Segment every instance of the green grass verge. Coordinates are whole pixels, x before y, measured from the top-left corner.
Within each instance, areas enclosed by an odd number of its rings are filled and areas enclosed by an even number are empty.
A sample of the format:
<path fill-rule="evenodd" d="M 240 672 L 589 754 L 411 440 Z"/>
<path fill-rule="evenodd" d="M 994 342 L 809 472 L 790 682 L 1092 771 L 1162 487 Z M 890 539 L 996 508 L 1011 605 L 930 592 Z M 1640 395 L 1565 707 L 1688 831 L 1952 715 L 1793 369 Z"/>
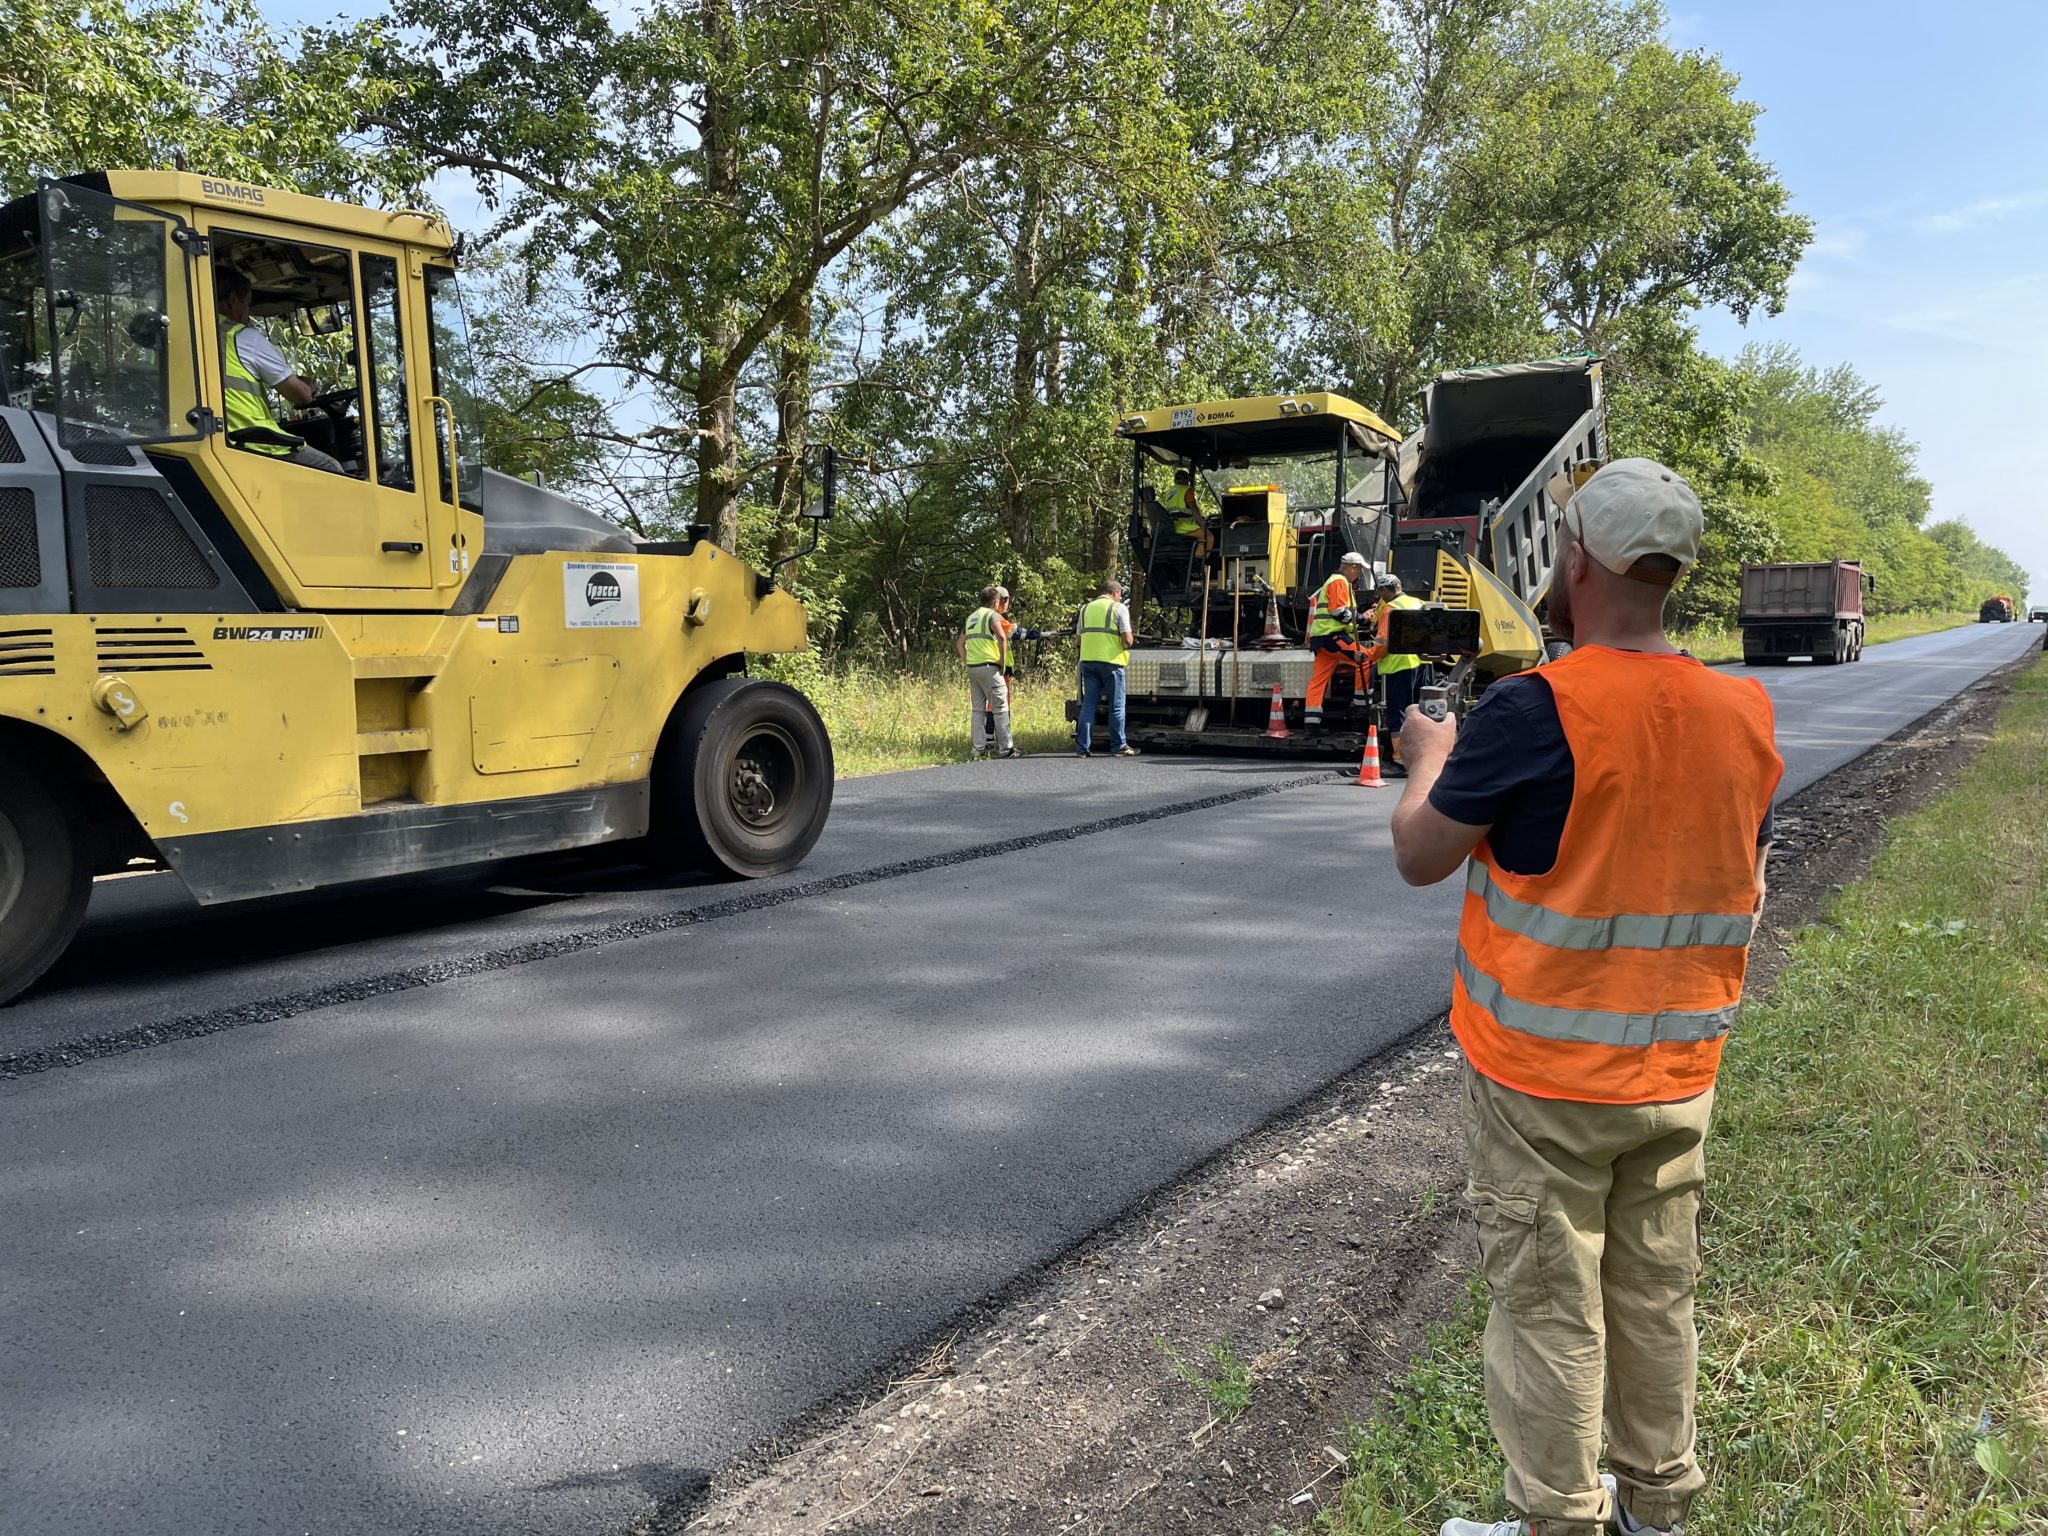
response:
<path fill-rule="evenodd" d="M 1838 898 L 1827 922 L 1804 931 L 1770 999 L 1748 1012 L 1727 1053 L 1709 1159 L 1700 1423 L 1710 1485 L 1687 1529 L 1691 1536 L 1821 1536 L 2048 1531 L 2048 1295 L 2048 717 L 2048 665 L 2022 674 L 1994 740 L 1945 796 L 1899 822 L 1869 875 Z M 1448 1515 L 1504 1516 L 1477 1363 L 1485 1303 L 1476 1293 L 1433 1340 L 1373 1420 L 1354 1434 L 1353 1478 L 1316 1528 L 1356 1536 L 1432 1531 Z"/>
<path fill-rule="evenodd" d="M 850 777 L 966 760 L 970 749 L 969 689 L 962 671 L 929 674 L 826 669 L 808 656 L 755 659 L 754 670 L 760 675 L 782 678 L 805 691 L 822 715 L 833 742 L 838 776 Z M 1019 678 L 1013 699 L 1012 737 L 1026 753 L 1071 749 L 1071 728 L 1063 712 L 1074 685 L 1071 670 L 1050 665 Z"/>
<path fill-rule="evenodd" d="M 1865 645 L 1874 645 L 1963 626 L 1976 622 L 1975 612 L 1883 614 L 1866 621 Z M 1702 661 L 1710 663 L 1740 660 L 1742 655 L 1741 631 L 1736 627 L 1715 625 L 1701 627 L 1673 635 L 1674 641 Z"/>

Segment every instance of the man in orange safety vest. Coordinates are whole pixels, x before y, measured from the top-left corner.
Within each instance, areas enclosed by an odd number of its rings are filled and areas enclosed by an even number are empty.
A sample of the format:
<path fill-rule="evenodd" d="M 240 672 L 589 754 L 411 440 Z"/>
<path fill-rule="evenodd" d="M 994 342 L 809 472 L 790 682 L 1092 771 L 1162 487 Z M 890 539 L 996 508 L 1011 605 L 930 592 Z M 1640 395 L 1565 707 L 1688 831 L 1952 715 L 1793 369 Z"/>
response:
<path fill-rule="evenodd" d="M 1562 1536 L 1677 1531 L 1704 1480 L 1695 1448 L 1697 1224 L 1716 1069 L 1742 993 L 1749 943 L 1763 899 L 1773 796 L 1782 774 L 1769 698 L 1757 683 L 1716 673 L 1677 650 L 1662 629 L 1666 597 L 1697 557 L 1704 520 L 1695 494 L 1675 473 L 1647 459 L 1622 459 L 1600 469 L 1569 502 L 1548 598 L 1549 625 L 1577 648 L 1560 660 L 1493 685 L 1463 723 L 1410 710 L 1401 735 L 1410 776 L 1391 828 L 1399 871 L 1410 884 L 1433 884 L 1464 866 L 1466 887 L 1452 988 L 1451 1025 L 1464 1052 L 1468 1190 L 1492 1303 L 1483 1346 L 1488 1416 L 1507 1463 L 1506 1494 L 1522 1518 L 1493 1524 L 1454 1518 L 1441 1536 Z M 1603 1419 L 1611 1475 L 1599 1472 Z"/>

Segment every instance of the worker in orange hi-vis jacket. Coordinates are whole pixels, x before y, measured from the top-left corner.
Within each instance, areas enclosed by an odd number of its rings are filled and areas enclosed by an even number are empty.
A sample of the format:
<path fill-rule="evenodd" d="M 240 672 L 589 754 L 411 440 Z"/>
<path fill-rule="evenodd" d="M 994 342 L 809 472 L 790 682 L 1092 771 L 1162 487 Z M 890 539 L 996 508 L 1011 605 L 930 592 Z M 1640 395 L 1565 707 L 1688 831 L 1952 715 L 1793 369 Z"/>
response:
<path fill-rule="evenodd" d="M 1569 500 L 1548 596 L 1548 626 L 1577 647 L 1557 662 L 1495 683 L 1462 720 L 1411 707 L 1402 731 L 1410 778 L 1390 825 L 1398 872 L 1412 886 L 1465 875 L 1449 1019 L 1466 1059 L 1462 1094 L 1468 1185 L 1491 1306 L 1481 1353 L 1489 1420 L 1505 1460 L 1510 1520 L 1447 1519 L 1438 1536 L 1678 1536 L 1704 1483 L 1696 1430 L 1698 1227 L 1717 1068 L 1740 1006 L 1751 939 L 1764 898 L 1773 798 L 1782 774 L 1770 698 L 1756 682 L 1713 671 L 1680 650 L 1663 628 L 1668 595 L 1698 558 L 1705 520 L 1696 494 L 1674 471 L 1646 459 L 1620 459 L 1600 468 Z"/>
<path fill-rule="evenodd" d="M 1370 565 L 1364 555 L 1349 551 L 1340 560 L 1338 572 L 1325 581 L 1312 597 L 1307 632 L 1314 663 L 1305 705 L 1304 727 L 1311 732 L 1321 729 L 1323 700 L 1332 679 L 1343 666 L 1354 668 L 1358 695 L 1362 698 L 1368 686 L 1368 673 L 1354 631 L 1360 617 L 1358 604 L 1370 596 L 1369 579 Z"/>

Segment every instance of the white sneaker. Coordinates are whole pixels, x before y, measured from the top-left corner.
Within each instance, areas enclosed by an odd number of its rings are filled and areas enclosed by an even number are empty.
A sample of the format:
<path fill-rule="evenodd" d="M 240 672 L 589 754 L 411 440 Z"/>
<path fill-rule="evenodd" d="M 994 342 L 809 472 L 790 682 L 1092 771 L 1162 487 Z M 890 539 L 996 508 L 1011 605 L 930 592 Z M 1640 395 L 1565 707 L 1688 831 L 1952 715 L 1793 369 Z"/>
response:
<path fill-rule="evenodd" d="M 1454 1518 L 1443 1523 L 1438 1536 L 1527 1536 L 1530 1529 L 1526 1521 L 1518 1520 L 1487 1523 L 1460 1518 Z"/>
<path fill-rule="evenodd" d="M 1610 1522 L 1614 1530 L 1626 1536 L 1683 1536 L 1684 1529 L 1682 1521 L 1666 1529 L 1638 1523 L 1624 1508 L 1619 1497 L 1617 1481 L 1612 1474 L 1602 1473 L 1599 1480 L 1612 1498 L 1612 1517 Z"/>

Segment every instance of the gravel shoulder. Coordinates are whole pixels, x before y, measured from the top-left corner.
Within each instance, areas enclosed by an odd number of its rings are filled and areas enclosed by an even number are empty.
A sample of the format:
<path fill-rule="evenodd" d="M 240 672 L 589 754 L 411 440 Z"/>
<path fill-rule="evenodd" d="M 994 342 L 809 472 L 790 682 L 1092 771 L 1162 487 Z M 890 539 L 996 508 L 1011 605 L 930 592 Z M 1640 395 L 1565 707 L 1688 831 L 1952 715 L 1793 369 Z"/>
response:
<path fill-rule="evenodd" d="M 1457 1195 L 1463 1180 L 1453 1043 L 1443 1020 L 1321 1090 L 1134 1208 L 1050 1265 L 927 1339 L 863 1394 L 826 1406 L 747 1459 L 656 1511 L 632 1536 L 703 1532 L 996 1536 L 1028 1532 L 1139 1532 L 1207 1536 L 1298 1528 L 1342 1487 L 1344 1424 L 1363 1417 L 1468 1285 L 1475 1246 Z M 1750 973 L 1753 994 L 1774 982 L 1791 934 L 1824 916 L 1829 898 L 1870 863 L 1890 819 L 1924 804 L 1986 741 L 2013 674 L 2030 656 L 1990 674 L 1883 744 L 1781 805 L 1769 907 Z M 1230 1386 L 1203 1389 L 1190 1376 L 1244 1378 L 1251 1380 L 1248 1405 L 1228 1418 L 1218 1409 Z"/>

